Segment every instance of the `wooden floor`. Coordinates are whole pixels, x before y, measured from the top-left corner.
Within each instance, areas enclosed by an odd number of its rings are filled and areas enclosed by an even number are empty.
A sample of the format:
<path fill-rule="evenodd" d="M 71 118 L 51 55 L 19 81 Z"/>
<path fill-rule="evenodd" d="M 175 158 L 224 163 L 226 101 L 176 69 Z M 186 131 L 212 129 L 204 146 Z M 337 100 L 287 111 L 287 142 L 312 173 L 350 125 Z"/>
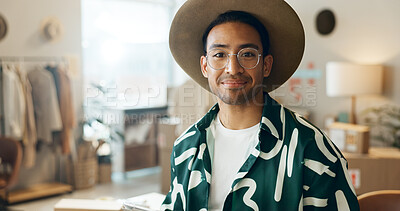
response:
<path fill-rule="evenodd" d="M 13 205 L 8 207 L 9 210 L 14 211 L 52 211 L 55 204 L 63 198 L 86 199 L 113 198 L 111 199 L 124 199 L 148 193 L 153 192 L 160 192 L 160 168 L 154 168 L 130 172 L 125 174 L 117 173 L 113 173 L 113 182 L 109 184 L 102 184 L 89 189 L 75 191 L 70 194 L 66 194 L 28 202 Z"/>

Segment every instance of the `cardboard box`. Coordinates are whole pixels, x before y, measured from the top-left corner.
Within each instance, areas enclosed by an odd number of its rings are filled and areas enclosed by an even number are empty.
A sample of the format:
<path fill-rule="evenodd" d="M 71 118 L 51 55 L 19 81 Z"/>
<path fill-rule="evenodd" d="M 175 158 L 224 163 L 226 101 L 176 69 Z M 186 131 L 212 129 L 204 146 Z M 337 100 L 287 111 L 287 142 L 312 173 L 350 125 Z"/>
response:
<path fill-rule="evenodd" d="M 167 150 L 172 151 L 173 146 L 175 141 L 178 137 L 181 134 L 176 134 L 177 128 L 180 123 L 180 119 L 178 118 L 163 118 L 159 120 L 158 128 L 157 143 L 159 150 L 163 149 Z"/>
<path fill-rule="evenodd" d="M 168 193 L 170 186 L 170 156 L 172 152 L 174 142 L 178 137 L 175 132 L 176 128 L 179 123 L 179 120 L 175 118 L 164 118 L 160 120 L 158 128 L 158 136 L 157 141 L 159 156 L 159 163 L 161 167 L 161 192 L 164 194 Z"/>
<path fill-rule="evenodd" d="M 349 173 L 352 179 L 353 184 L 355 188 L 357 195 L 372 191 L 392 189 L 393 190 L 400 190 L 400 150 L 397 148 L 377 148 L 371 147 L 368 154 L 343 153 L 348 162 Z"/>
<path fill-rule="evenodd" d="M 328 128 L 329 132 L 329 136 L 330 138 L 340 150 L 344 152 L 361 153 L 365 154 L 368 153 L 369 145 L 369 127 L 367 126 L 351 124 L 338 122 L 333 122 L 335 123 L 330 124 Z"/>
<path fill-rule="evenodd" d="M 170 158 L 171 152 L 170 152 L 166 150 L 160 150 L 159 152 L 160 154 L 159 159 L 160 159 L 159 163 L 161 167 L 161 193 L 166 194 L 167 194 L 170 189 L 171 176 L 170 165 Z"/>

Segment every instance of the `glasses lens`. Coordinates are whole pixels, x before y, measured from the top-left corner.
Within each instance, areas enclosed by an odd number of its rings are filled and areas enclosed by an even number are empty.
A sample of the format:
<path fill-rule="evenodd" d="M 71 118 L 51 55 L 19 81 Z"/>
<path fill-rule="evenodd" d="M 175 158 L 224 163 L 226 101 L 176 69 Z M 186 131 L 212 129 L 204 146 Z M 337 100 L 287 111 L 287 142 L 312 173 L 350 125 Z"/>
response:
<path fill-rule="evenodd" d="M 224 50 L 218 49 L 214 49 L 210 51 L 209 51 L 207 55 L 207 59 L 208 63 L 212 68 L 216 69 L 220 69 L 224 68 L 227 63 L 228 59 L 228 54 Z"/>
<path fill-rule="evenodd" d="M 257 65 L 259 61 L 259 54 L 257 50 L 252 48 L 244 48 L 238 52 L 238 59 L 241 66 L 246 69 L 251 69 L 257 66 Z"/>
<path fill-rule="evenodd" d="M 238 52 L 237 56 L 239 63 L 243 68 L 248 69 L 252 69 L 256 67 L 258 65 L 259 61 L 259 54 L 257 50 L 252 48 L 244 48 Z M 229 58 L 229 54 L 225 51 L 221 49 L 212 49 L 214 50 L 210 50 L 207 54 L 207 59 L 208 65 L 209 65 L 214 69 L 220 70 L 221 69 L 225 68 L 228 62 Z M 235 55 L 237 54 L 232 54 Z"/>

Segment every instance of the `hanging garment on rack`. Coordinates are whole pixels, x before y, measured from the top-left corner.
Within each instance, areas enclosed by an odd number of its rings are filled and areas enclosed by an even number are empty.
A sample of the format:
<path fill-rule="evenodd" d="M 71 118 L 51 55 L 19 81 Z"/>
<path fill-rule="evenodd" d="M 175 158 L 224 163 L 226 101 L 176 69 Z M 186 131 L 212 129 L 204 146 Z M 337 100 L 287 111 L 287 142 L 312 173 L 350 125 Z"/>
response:
<path fill-rule="evenodd" d="M 2 63 L 3 84 L 3 88 L 4 110 L 4 132 L 6 137 L 10 137 L 18 140 L 22 139 L 23 135 L 25 115 L 25 101 L 24 96 L 23 87 L 20 82 L 19 78 L 15 71 L 15 66 L 11 64 Z"/>
<path fill-rule="evenodd" d="M 36 158 L 36 145 L 37 141 L 36 126 L 34 112 L 34 108 L 32 96 L 32 87 L 28 79 L 25 71 L 22 71 L 18 68 L 16 68 L 16 72 L 21 83 L 23 87 L 24 96 L 25 102 L 25 113 L 24 126 L 23 137 L 22 139 L 24 148 L 23 155 L 23 164 L 26 168 L 30 168 L 34 166 Z"/>
<path fill-rule="evenodd" d="M 52 143 L 52 131 L 59 131 L 62 129 L 62 125 L 60 111 L 56 91 L 54 80 L 51 74 L 46 70 L 38 66 L 33 70 L 28 73 L 28 78 L 32 86 L 32 94 L 35 113 L 37 133 L 37 138 L 47 143 Z"/>
<path fill-rule="evenodd" d="M 71 154 L 71 141 L 73 141 L 73 128 L 76 127 L 75 112 L 73 104 L 72 92 L 71 87 L 71 83 L 69 78 L 65 70 L 58 66 L 53 67 L 47 66 L 46 68 L 53 76 L 55 81 L 60 109 L 63 128 L 60 134 L 59 133 L 62 143 L 62 150 L 63 154 Z"/>

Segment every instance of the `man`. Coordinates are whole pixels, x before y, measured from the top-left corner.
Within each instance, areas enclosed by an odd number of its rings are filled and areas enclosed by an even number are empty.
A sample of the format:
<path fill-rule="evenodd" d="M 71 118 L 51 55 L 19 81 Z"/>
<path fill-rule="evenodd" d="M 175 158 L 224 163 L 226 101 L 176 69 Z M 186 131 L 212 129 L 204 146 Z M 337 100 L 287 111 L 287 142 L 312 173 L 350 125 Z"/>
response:
<path fill-rule="evenodd" d="M 295 71 L 301 59 L 304 49 L 304 32 L 300 21 L 293 9 L 282 0 L 188 0 L 176 14 L 170 32 L 170 47 L 176 61 L 197 83 L 217 96 L 217 103 L 205 116 L 192 126 L 175 141 L 171 159 L 171 188 L 162 206 L 162 210 L 330 210 L 359 210 L 357 199 L 347 171 L 347 162 L 339 151 L 322 132 L 297 114 L 285 108 L 272 99 L 267 93 L 283 84 Z M 200 57 L 200 68 L 197 66 Z"/>

